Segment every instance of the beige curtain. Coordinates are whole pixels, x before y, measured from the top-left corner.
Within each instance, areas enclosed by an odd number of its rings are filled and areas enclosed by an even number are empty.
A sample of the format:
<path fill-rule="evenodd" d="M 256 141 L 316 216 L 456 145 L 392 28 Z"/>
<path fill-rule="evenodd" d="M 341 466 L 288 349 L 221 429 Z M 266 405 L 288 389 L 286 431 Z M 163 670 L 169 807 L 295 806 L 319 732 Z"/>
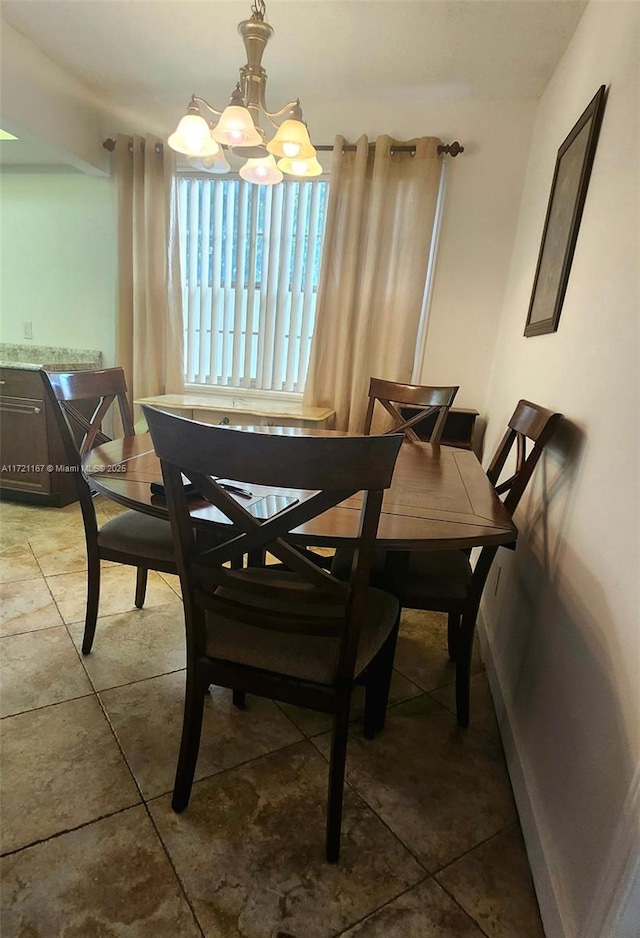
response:
<path fill-rule="evenodd" d="M 131 400 L 159 394 L 180 392 L 183 388 L 183 330 L 175 164 L 173 151 L 156 138 L 118 135 L 114 156 L 114 172 L 117 184 L 118 224 L 118 312 L 116 336 L 117 362 L 125 369 Z"/>
<path fill-rule="evenodd" d="M 442 157 L 438 153 L 439 138 L 422 138 L 401 144 L 415 146 L 415 156 L 407 152 L 391 153 L 393 145 L 401 143 L 386 136 L 379 137 L 373 149 L 363 135 L 354 151 L 344 151 L 345 139 L 336 137 L 315 326 L 305 393 L 305 405 L 332 407 L 336 412 L 336 429 L 362 431 L 370 376 L 405 382 L 411 379 L 440 179 Z"/>

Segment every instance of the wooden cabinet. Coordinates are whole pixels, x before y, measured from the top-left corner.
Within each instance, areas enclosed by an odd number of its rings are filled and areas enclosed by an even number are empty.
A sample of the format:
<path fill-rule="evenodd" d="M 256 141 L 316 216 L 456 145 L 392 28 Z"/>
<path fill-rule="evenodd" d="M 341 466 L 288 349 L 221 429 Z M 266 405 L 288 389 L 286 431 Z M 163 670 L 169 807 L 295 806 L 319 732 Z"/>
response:
<path fill-rule="evenodd" d="M 55 417 L 45 396 L 41 375 L 37 370 L 10 368 L 0 368 L 0 495 L 1 499 L 36 503 L 60 507 L 76 500 L 75 488 L 72 473 L 64 471 L 66 459 L 55 421 Z"/>

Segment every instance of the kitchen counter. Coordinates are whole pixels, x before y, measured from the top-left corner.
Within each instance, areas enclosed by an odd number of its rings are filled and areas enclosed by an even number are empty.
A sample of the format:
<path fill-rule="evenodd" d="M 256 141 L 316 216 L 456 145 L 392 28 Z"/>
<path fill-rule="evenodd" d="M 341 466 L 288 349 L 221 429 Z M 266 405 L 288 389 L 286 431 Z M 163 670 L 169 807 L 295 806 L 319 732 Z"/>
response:
<path fill-rule="evenodd" d="M 4 368 L 34 371 L 44 368 L 51 370 L 72 370 L 91 369 L 100 367 L 102 355 L 100 351 L 95 350 L 73 349 L 61 347 L 37 346 L 29 344 L 18 344 L 0 343 L 0 367 Z"/>
<path fill-rule="evenodd" d="M 60 507 L 77 499 L 73 473 L 67 470 L 67 462 L 52 406 L 46 396 L 40 368 L 45 368 L 52 371 L 71 371 L 100 368 L 102 356 L 100 351 L 20 344 L 0 343 L 0 448 L 2 452 L 2 465 L 0 469 L 0 498 Z"/>

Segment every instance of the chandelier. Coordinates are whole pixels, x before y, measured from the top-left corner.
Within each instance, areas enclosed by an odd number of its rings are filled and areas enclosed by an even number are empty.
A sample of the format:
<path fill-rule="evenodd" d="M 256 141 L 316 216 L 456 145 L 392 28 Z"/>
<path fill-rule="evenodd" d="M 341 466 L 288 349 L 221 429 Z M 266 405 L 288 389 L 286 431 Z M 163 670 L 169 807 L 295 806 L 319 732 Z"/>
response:
<path fill-rule="evenodd" d="M 320 175 L 322 170 L 304 122 L 299 100 L 290 102 L 278 111 L 268 112 L 266 105 L 267 73 L 260 63 L 266 46 L 274 31 L 265 20 L 265 0 L 253 0 L 250 19 L 242 21 L 237 27 L 246 48 L 247 64 L 240 68 L 240 79 L 231 96 L 229 105 L 221 112 L 194 94 L 174 133 L 169 136 L 168 143 L 176 152 L 201 161 L 205 167 L 215 172 L 228 172 L 230 167 L 221 148 L 247 160 L 239 171 L 241 177 L 251 183 L 270 185 L 279 183 L 285 174 L 300 178 Z M 277 130 L 270 140 L 271 127 Z M 266 121 L 270 126 L 270 133 L 263 125 Z"/>

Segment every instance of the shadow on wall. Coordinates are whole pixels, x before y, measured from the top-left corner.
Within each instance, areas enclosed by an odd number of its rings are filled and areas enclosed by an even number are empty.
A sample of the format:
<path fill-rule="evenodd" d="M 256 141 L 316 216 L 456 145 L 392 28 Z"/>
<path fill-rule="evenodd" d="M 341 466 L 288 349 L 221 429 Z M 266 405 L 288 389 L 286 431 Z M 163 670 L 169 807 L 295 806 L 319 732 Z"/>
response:
<path fill-rule="evenodd" d="M 612 873 L 608 868 L 633 821 L 623 813 L 637 771 L 630 746 L 637 704 L 637 689 L 631 686 L 625 652 L 619 645 L 613 616 L 595 570 L 587 569 L 564 537 L 585 437 L 579 428 L 565 420 L 538 470 L 523 512 L 518 515 L 519 538 L 516 552 L 499 551 L 482 609 L 506 714 L 520 760 L 546 856 L 564 914 L 572 920 L 572 934 L 585 934 L 585 913 L 595 902 L 606 903 L 609 897 L 598 894 Z M 492 595 L 499 565 L 502 569 L 498 596 Z"/>

